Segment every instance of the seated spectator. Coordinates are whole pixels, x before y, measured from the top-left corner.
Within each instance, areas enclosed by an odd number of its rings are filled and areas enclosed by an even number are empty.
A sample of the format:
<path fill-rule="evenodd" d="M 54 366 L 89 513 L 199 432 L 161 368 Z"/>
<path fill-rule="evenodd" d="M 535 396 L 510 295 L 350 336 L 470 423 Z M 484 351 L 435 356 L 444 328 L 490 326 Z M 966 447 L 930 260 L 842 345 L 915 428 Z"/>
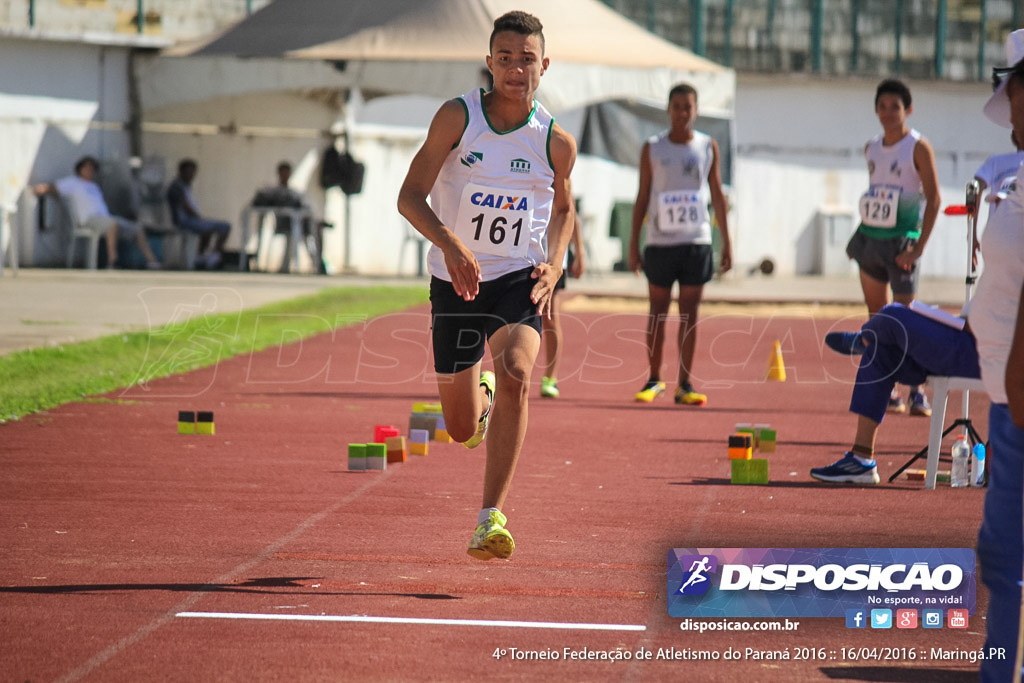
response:
<path fill-rule="evenodd" d="M 319 274 L 326 274 L 326 269 L 322 258 L 323 236 L 323 229 L 332 225 L 323 221 L 316 221 L 314 235 L 314 224 L 310 205 L 306 196 L 289 185 L 292 174 L 292 165 L 285 160 L 277 165 L 278 184 L 258 190 L 252 201 L 253 207 L 275 207 L 303 209 L 308 213 L 302 219 L 302 231 L 305 239 L 314 239 L 314 243 L 309 249 L 310 255 Z M 280 272 L 288 272 L 292 245 L 292 216 L 275 214 L 275 234 L 284 234 L 287 238 L 285 257 L 280 268 Z"/>
<path fill-rule="evenodd" d="M 180 230 L 195 233 L 200 237 L 196 262 L 197 267 L 211 270 L 219 268 L 223 262 L 223 248 L 230 231 L 230 224 L 226 221 L 206 218 L 202 216 L 192 190 L 192 183 L 197 173 L 197 163 L 191 159 L 185 159 L 179 162 L 178 175 L 168 188 L 167 197 L 172 220 Z M 214 234 L 213 246 L 207 251 Z"/>
<path fill-rule="evenodd" d="M 144 232 L 138 223 L 127 218 L 111 214 L 100 188 L 95 179 L 100 164 L 94 157 L 84 156 L 75 165 L 75 174 L 62 178 L 54 183 L 37 184 L 32 191 L 38 196 L 49 193 L 55 193 L 67 199 L 80 226 L 106 236 L 107 267 L 111 269 L 117 267 L 117 238 L 133 240 L 144 256 L 149 269 L 161 269 L 161 264 L 150 248 Z"/>
<path fill-rule="evenodd" d="M 879 484 L 879 477 L 873 456 L 877 431 L 886 413 L 890 394 L 896 382 L 913 386 L 922 384 L 929 375 L 980 378 L 978 354 L 974 336 L 969 327 L 959 330 L 921 315 L 900 304 L 889 304 L 866 322 L 859 332 L 833 333 L 826 335 L 826 343 L 835 351 L 851 355 L 862 355 L 851 398 L 850 411 L 858 415 L 855 436 L 851 447 L 840 460 L 828 466 L 810 469 L 810 476 L 824 482 L 871 484 Z"/>

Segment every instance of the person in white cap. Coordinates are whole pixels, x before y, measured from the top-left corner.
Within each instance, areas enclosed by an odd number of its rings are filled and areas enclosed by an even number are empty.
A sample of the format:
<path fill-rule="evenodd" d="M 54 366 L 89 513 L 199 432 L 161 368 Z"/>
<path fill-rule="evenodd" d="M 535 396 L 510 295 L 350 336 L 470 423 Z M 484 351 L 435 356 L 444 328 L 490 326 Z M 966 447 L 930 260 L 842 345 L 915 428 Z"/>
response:
<path fill-rule="evenodd" d="M 981 242 L 986 266 L 969 309 L 969 323 L 977 341 L 982 378 L 991 401 L 989 420 L 989 480 L 977 548 L 982 578 L 990 596 L 987 615 L 985 653 L 1005 651 L 1005 658 L 985 658 L 980 667 L 981 681 L 1020 681 L 1022 648 L 1019 640 L 1021 613 L 1021 583 L 1024 567 L 1024 383 L 1024 278 L 1024 171 L 1018 169 L 1017 180 L 1004 185 L 1006 197 L 992 207 Z M 994 69 L 995 91 L 984 107 L 985 116 L 998 125 L 1012 128 L 1017 140 L 1024 140 L 1024 29 L 1012 32 L 1006 43 L 1007 68 Z"/>

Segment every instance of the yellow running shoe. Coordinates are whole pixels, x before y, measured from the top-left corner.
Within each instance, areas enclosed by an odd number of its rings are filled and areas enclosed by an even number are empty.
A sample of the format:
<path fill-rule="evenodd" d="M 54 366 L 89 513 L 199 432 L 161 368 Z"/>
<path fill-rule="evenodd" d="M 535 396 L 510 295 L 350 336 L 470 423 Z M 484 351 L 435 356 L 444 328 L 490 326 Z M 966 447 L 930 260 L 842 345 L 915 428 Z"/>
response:
<path fill-rule="evenodd" d="M 643 389 L 635 395 L 635 401 L 640 402 L 649 403 L 662 394 L 666 387 L 664 382 L 649 380 L 645 385 Z"/>
<path fill-rule="evenodd" d="M 484 387 L 487 393 L 489 401 L 488 407 L 485 413 L 479 418 L 478 427 L 474 435 L 463 443 L 465 447 L 471 449 L 475 448 L 481 444 L 485 438 L 488 426 L 490 412 L 493 405 L 493 401 L 495 389 L 495 374 L 491 371 L 482 371 L 480 379 L 480 386 Z"/>
<path fill-rule="evenodd" d="M 687 390 L 681 386 L 677 388 L 674 397 L 675 404 L 681 405 L 702 406 L 707 405 L 707 396 L 696 392 L 692 390 Z"/>
<path fill-rule="evenodd" d="M 491 509 L 487 522 L 477 525 L 466 552 L 475 559 L 486 561 L 494 558 L 505 559 L 511 556 L 516 546 L 511 535 L 504 527 L 508 520 L 500 511 Z"/>
<path fill-rule="evenodd" d="M 557 384 L 557 379 L 545 376 L 541 380 L 540 395 L 544 398 L 558 398 L 560 394 Z"/>

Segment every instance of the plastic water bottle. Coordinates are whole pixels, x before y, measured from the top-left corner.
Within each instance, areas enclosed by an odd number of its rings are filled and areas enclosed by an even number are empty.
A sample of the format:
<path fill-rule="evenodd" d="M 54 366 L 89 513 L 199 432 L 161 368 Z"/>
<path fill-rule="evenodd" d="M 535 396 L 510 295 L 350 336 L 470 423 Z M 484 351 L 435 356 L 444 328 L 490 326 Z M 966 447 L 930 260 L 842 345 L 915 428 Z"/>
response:
<path fill-rule="evenodd" d="M 970 448 L 966 436 L 960 435 L 954 442 L 951 453 L 952 457 L 951 477 L 950 478 L 951 487 L 965 487 L 969 485 L 969 472 Z"/>
<path fill-rule="evenodd" d="M 986 450 L 984 443 L 979 442 L 973 447 L 970 480 L 970 485 L 977 487 L 983 486 L 984 482 Z"/>

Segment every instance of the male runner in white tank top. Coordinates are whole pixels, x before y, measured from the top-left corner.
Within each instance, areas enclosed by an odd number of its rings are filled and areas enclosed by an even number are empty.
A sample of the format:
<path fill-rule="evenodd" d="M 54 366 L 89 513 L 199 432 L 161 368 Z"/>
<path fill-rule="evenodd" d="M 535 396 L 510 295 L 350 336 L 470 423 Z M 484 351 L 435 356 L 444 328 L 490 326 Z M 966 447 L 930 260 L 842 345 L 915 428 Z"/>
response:
<path fill-rule="evenodd" d="M 649 403 L 662 394 L 666 386 L 660 377 L 665 324 L 669 312 L 673 285 L 679 281 L 679 329 L 677 338 L 678 384 L 674 398 L 678 405 L 706 406 L 707 397 L 695 391 L 690 381 L 696 344 L 696 327 L 703 286 L 713 277 L 712 228 L 708 207 L 710 201 L 721 236 L 721 273 L 731 269 L 731 242 L 728 228 L 727 203 L 722 189 L 719 162 L 720 156 L 716 140 L 692 128 L 697 116 L 697 92 L 690 84 L 678 84 L 670 90 L 668 108 L 670 129 L 646 142 L 641 152 L 639 189 L 633 211 L 628 267 L 636 274 L 642 270 L 648 279 L 650 320 L 647 331 L 649 377 L 645 385 L 635 396 L 636 401 Z M 639 237 L 646 224 L 646 245 L 641 259 Z"/>
<path fill-rule="evenodd" d="M 941 204 L 934 155 L 931 145 L 919 132 L 907 126 L 907 118 L 913 111 L 911 92 L 904 82 L 887 78 L 876 87 L 875 108 L 883 133 L 866 143 L 865 152 L 869 173 L 869 188 L 860 201 L 861 223 L 847 245 L 847 255 L 858 263 L 862 288 L 870 317 L 889 303 L 889 288 L 894 301 L 908 306 L 916 296 L 919 274 L 917 265 L 933 228 Z M 910 413 L 929 417 L 931 409 L 920 387 L 915 385 L 910 392 Z M 908 412 L 897 385 L 890 401 L 889 412 Z M 835 348 L 837 336 L 826 336 L 826 343 Z"/>
<path fill-rule="evenodd" d="M 528 384 L 540 344 L 541 316 L 550 315 L 552 298 L 573 226 L 574 214 L 570 178 L 576 155 L 576 143 L 533 98 L 547 65 L 541 21 L 525 12 L 512 11 L 495 20 L 486 62 L 495 83 L 489 93 L 478 89 L 443 104 L 430 125 L 426 141 L 413 160 L 399 194 L 398 207 L 403 216 L 432 243 L 429 256 L 434 364 L 446 427 L 453 439 L 473 448 L 487 435 L 483 503 L 467 553 L 477 559 L 508 558 L 515 546 L 500 509 L 505 501 L 526 432 Z M 480 372 L 485 343 L 490 349 L 495 371 Z"/>

